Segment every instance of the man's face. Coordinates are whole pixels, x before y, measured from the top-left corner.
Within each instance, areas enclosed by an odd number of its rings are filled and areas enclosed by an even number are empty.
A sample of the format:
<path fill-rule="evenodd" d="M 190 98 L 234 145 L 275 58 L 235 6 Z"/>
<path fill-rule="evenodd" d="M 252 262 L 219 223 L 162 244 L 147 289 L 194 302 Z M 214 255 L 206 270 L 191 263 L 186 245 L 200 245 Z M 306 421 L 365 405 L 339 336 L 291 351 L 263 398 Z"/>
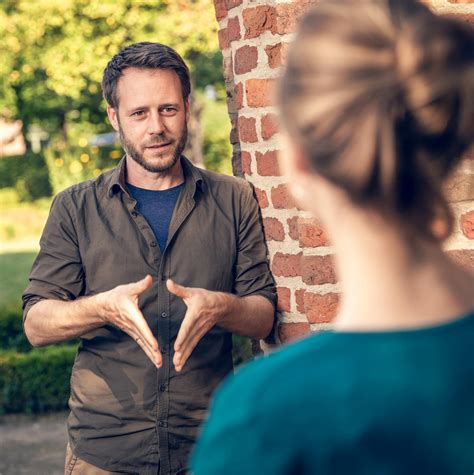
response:
<path fill-rule="evenodd" d="M 117 84 L 118 110 L 108 107 L 108 114 L 113 126 L 119 133 L 122 145 L 128 156 L 148 171 L 157 173 L 169 170 L 176 164 L 186 144 L 187 136 L 187 121 L 189 104 L 183 100 L 180 79 L 173 70 L 155 69 L 127 68 L 119 79 Z"/>

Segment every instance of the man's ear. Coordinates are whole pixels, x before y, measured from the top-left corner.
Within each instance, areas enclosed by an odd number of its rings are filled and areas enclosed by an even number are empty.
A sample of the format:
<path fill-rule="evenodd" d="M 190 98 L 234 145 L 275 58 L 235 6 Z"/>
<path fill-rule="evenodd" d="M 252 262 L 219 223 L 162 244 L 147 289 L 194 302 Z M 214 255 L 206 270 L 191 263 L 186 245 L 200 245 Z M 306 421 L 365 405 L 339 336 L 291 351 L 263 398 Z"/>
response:
<path fill-rule="evenodd" d="M 113 128 L 117 131 L 119 130 L 118 110 L 109 105 L 107 105 L 107 114 L 111 124 Z"/>

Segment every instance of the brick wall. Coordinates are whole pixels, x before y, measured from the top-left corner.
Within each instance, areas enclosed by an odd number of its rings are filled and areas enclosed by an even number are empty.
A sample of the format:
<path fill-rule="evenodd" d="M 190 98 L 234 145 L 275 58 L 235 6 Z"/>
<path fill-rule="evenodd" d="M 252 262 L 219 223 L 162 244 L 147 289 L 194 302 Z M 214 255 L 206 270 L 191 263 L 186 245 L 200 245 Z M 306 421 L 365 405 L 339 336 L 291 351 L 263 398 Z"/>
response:
<path fill-rule="evenodd" d="M 313 2 L 306 0 L 214 0 L 216 15 L 220 27 L 219 42 L 224 58 L 224 75 L 227 89 L 229 114 L 232 125 L 233 163 L 234 174 L 243 176 L 254 184 L 261 209 L 272 269 L 278 285 L 280 318 L 279 337 L 283 343 L 310 331 L 316 331 L 330 323 L 336 312 L 340 290 L 333 269 L 332 250 L 324 231 L 309 215 L 296 209 L 289 197 L 277 165 L 278 135 L 277 117 L 272 98 L 272 88 L 281 71 L 288 45 L 292 40 L 297 19 Z M 456 232 L 445 246 L 453 257 L 474 270 L 474 152 L 463 163 L 446 188 L 457 218 Z M 474 22 L 474 3 L 458 0 L 433 0 L 427 3 L 440 12 L 456 14 L 467 21 Z"/>

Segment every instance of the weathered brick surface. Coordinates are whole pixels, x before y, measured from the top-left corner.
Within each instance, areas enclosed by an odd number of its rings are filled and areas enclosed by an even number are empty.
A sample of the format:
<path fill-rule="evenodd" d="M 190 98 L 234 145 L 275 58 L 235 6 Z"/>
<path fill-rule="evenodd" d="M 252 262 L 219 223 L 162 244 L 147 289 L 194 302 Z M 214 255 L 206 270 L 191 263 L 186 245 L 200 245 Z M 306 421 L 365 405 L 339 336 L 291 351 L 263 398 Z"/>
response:
<path fill-rule="evenodd" d="M 257 151 L 256 155 L 257 173 L 262 176 L 276 176 L 280 175 L 277 158 L 277 152 L 273 150 L 264 153 Z"/>
<path fill-rule="evenodd" d="M 262 5 L 255 8 L 248 8 L 243 11 L 243 22 L 245 29 L 245 38 L 247 39 L 259 37 L 263 33 L 266 31 L 271 31 L 275 28 L 276 16 L 276 9 L 272 6 Z"/>
<path fill-rule="evenodd" d="M 291 296 L 291 291 L 289 288 L 285 287 L 279 287 L 281 286 L 277 287 L 278 303 L 278 310 L 281 312 L 290 312 L 291 310 L 291 304 L 290 300 Z"/>
<path fill-rule="evenodd" d="M 287 188 L 285 185 L 280 185 L 271 189 L 271 200 L 274 208 L 279 209 L 290 209 L 296 207 Z"/>
<path fill-rule="evenodd" d="M 303 337 L 310 332 L 310 328 L 309 323 L 301 322 L 297 323 L 284 323 L 280 324 L 279 329 L 279 337 L 282 343 L 288 343 L 299 339 Z"/>
<path fill-rule="evenodd" d="M 337 313 L 339 301 L 339 295 L 334 293 L 329 293 L 322 295 L 306 291 L 304 294 L 304 309 L 308 319 L 309 323 L 330 323 L 335 317 Z"/>
<path fill-rule="evenodd" d="M 256 187 L 254 188 L 256 197 L 259 205 L 262 209 L 269 207 L 269 203 L 266 191 Z"/>
<path fill-rule="evenodd" d="M 460 226 L 463 233 L 466 237 L 470 239 L 474 239 L 474 210 L 472 210 L 462 215 L 460 221 Z"/>
<path fill-rule="evenodd" d="M 278 252 L 273 256 L 272 269 L 274 275 L 282 277 L 293 277 L 301 275 L 301 253 L 295 255 Z"/>
<path fill-rule="evenodd" d="M 254 143 L 258 141 L 256 129 L 256 119 L 254 118 L 243 117 L 239 117 L 238 122 L 238 126 L 240 141 L 248 143 Z"/>
<path fill-rule="evenodd" d="M 470 249 L 463 249 L 461 250 L 453 250 L 448 252 L 449 257 L 453 259 L 456 263 L 464 268 L 469 272 L 474 273 L 474 250 Z"/>
<path fill-rule="evenodd" d="M 235 86 L 234 90 L 235 98 L 235 104 L 237 109 L 241 109 L 243 106 L 244 99 L 243 98 L 244 92 L 243 83 L 237 83 Z"/>
<path fill-rule="evenodd" d="M 256 47 L 247 45 L 241 47 L 236 51 L 234 61 L 234 69 L 236 74 L 243 74 L 249 72 L 257 66 L 258 56 L 258 51 Z"/>
<path fill-rule="evenodd" d="M 301 276 L 304 283 L 311 285 L 318 285 L 332 283 L 336 283 L 336 277 L 332 257 L 328 255 L 324 256 L 303 256 L 301 260 Z"/>
<path fill-rule="evenodd" d="M 314 247 L 325 246 L 329 245 L 329 241 L 327 236 L 324 231 L 316 220 L 312 219 L 308 219 L 300 218 L 298 223 L 299 235 L 299 241 L 301 247 Z"/>
<path fill-rule="evenodd" d="M 263 224 L 265 236 L 268 241 L 272 240 L 275 241 L 283 241 L 285 236 L 284 228 L 282 224 L 279 220 L 275 218 L 268 217 L 263 219 Z"/>
<path fill-rule="evenodd" d="M 216 19 L 219 21 L 223 19 L 227 16 L 227 12 L 228 8 L 227 8 L 225 0 L 214 0 L 215 9 L 216 15 Z"/>
<path fill-rule="evenodd" d="M 251 175 L 251 155 L 249 152 L 243 151 L 241 154 L 242 172 L 247 175 Z"/>
<path fill-rule="evenodd" d="M 263 140 L 267 140 L 273 137 L 278 131 L 278 120 L 276 114 L 271 113 L 264 115 L 261 119 L 261 133 Z"/>
<path fill-rule="evenodd" d="M 297 216 L 287 219 L 287 223 L 289 228 L 289 236 L 294 240 L 299 240 L 299 235 L 298 224 L 299 218 L 300 217 Z"/>
<path fill-rule="evenodd" d="M 247 105 L 250 107 L 264 107 L 273 105 L 274 99 L 274 93 L 275 81 L 272 79 L 250 79 L 246 81 L 245 90 L 246 88 Z"/>
<path fill-rule="evenodd" d="M 268 64 L 271 69 L 277 68 L 283 65 L 286 58 L 288 47 L 288 43 L 277 43 L 265 47 L 265 51 L 267 56 Z"/>
<path fill-rule="evenodd" d="M 243 2 L 243 0 L 225 0 L 225 5 L 227 10 L 229 10 L 238 6 L 242 4 Z"/>

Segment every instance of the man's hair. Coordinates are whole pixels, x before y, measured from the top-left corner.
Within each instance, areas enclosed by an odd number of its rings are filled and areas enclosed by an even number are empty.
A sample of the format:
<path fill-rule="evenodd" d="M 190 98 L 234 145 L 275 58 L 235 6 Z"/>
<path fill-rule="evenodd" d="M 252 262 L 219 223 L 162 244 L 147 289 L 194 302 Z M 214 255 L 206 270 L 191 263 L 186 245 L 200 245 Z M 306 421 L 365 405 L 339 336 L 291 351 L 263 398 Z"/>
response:
<path fill-rule="evenodd" d="M 159 43 L 145 42 L 141 42 L 129 46 L 123 49 L 109 61 L 104 71 L 102 82 L 102 86 L 104 97 L 108 104 L 115 109 L 118 108 L 119 100 L 117 93 L 117 87 L 118 81 L 124 70 L 131 67 L 147 69 L 163 69 L 174 70 L 180 79 L 183 98 L 186 101 L 190 95 L 191 89 L 189 70 L 181 56 L 174 50 L 168 46 Z"/>

